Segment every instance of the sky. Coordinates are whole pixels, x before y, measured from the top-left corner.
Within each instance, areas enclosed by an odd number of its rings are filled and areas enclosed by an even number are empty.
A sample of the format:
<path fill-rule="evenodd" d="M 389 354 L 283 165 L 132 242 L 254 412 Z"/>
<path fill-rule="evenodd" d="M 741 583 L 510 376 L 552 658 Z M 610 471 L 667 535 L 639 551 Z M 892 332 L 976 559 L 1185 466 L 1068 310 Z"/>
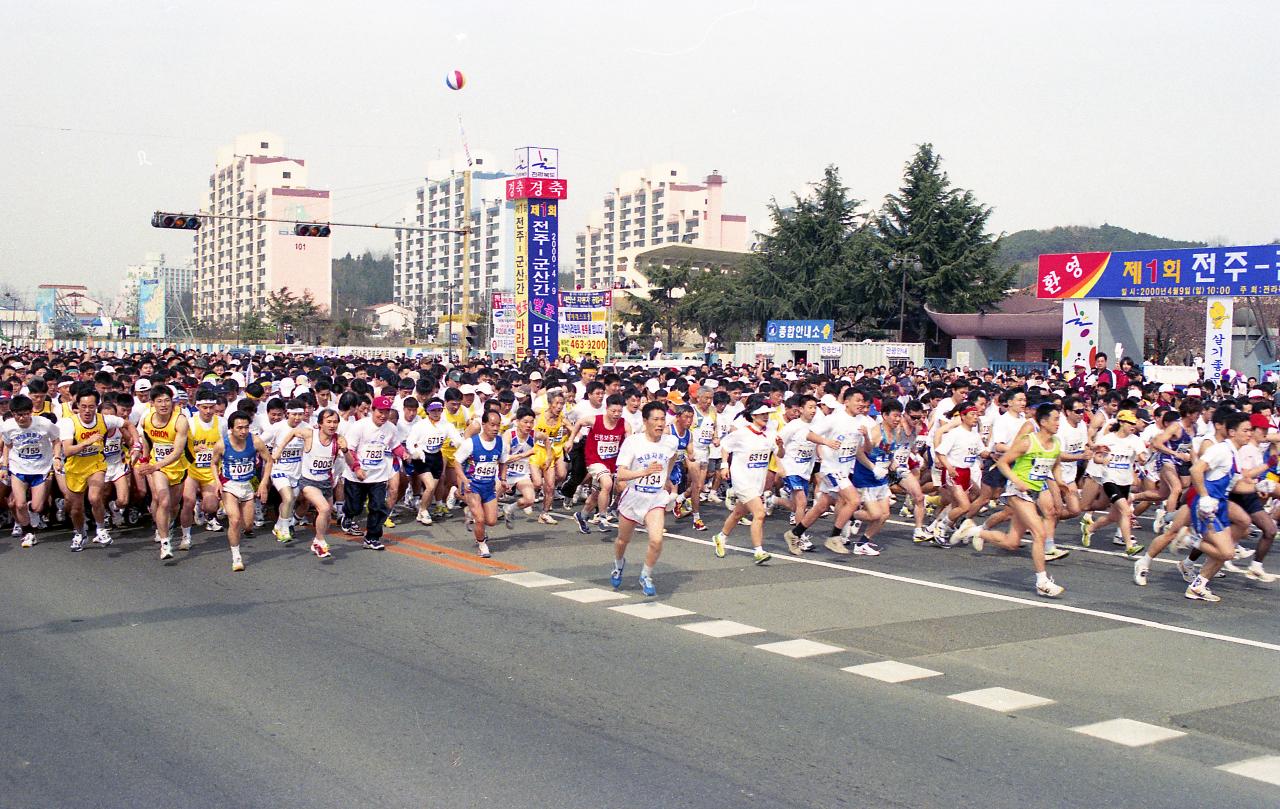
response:
<path fill-rule="evenodd" d="M 616 2 L 239 2 L 68 2 L 7 4 L 0 46 L 0 283 L 28 298 L 38 283 L 78 283 L 113 294 L 126 267 L 153 252 L 189 256 L 190 235 L 150 228 L 151 211 L 196 209 L 214 167 L 216 149 L 240 133 L 265 130 L 282 135 L 289 155 L 307 160 L 311 186 L 332 189 L 335 221 L 393 222 L 409 207 L 428 161 L 460 152 L 459 115 L 471 146 L 505 157 L 522 145 L 557 146 L 571 198 L 562 209 L 562 238 L 571 238 L 622 172 L 670 159 L 683 163 L 695 179 L 717 169 L 726 179 L 726 212 L 746 214 L 751 229 L 767 228 L 768 202 L 801 193 L 833 163 L 854 196 L 874 207 L 895 190 L 918 143 L 932 142 L 953 182 L 993 208 L 992 232 L 1107 223 L 1169 237 L 1240 245 L 1279 238 L 1280 134 L 1280 2 L 1194 2 L 819 2 L 731 0 Z M 379 231 L 339 229 L 332 238 L 335 255 L 388 248 L 392 239 Z M 462 92 L 449 91 L 443 77 L 456 68 L 468 77 Z"/>

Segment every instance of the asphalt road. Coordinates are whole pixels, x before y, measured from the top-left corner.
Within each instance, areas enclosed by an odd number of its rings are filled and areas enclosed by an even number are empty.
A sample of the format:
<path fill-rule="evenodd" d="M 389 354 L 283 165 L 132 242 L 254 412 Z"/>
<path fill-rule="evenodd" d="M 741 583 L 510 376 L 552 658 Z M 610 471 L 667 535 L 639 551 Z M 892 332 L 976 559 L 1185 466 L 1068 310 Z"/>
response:
<path fill-rule="evenodd" d="M 428 529 L 401 527 L 388 554 L 338 542 L 333 563 L 320 563 L 299 543 L 284 548 L 261 534 L 246 546 L 247 572 L 233 575 L 223 537 L 206 534 L 171 568 L 160 565 L 146 529 L 124 534 L 112 548 L 68 554 L 65 533 L 26 551 L 0 539 L 0 671 L 7 688 L 0 734 L 0 807 L 655 807 L 916 807 L 1277 806 L 1280 784 L 1266 782 L 1268 757 L 1280 757 L 1280 589 L 1231 578 L 1214 585 L 1225 601 L 1216 605 L 1186 601 L 1172 565 L 1157 563 L 1145 590 L 1130 583 L 1128 559 L 1079 549 L 1053 567 L 1067 597 L 1054 603 L 1033 596 L 1027 555 L 914 547 L 900 525 L 886 531 L 884 556 L 847 562 L 822 552 L 791 561 L 776 539 L 786 520 L 775 517 L 767 526 L 775 561 L 757 567 L 739 550 L 720 561 L 685 519 L 673 527 L 655 576 L 660 596 L 645 600 L 635 583 L 643 548 L 634 545 L 620 599 L 609 589 L 610 537 L 526 523 L 493 531 L 494 560 L 473 558 L 458 517 Z M 1131 747 L 1073 730 L 1122 718 L 1177 737 Z M 1043 701 L 1035 707 L 995 711 L 953 697 L 1000 687 Z M 842 669 L 889 660 L 922 668 L 931 675 L 893 684 Z M 641 617 L 612 609 L 652 603 L 681 614 Z M 711 638 L 708 621 L 735 621 L 742 634 Z M 1255 778 L 1219 769 L 1243 761 Z M 730 543 L 746 548 L 745 526 Z M 528 581 L 530 571 L 562 581 Z"/>

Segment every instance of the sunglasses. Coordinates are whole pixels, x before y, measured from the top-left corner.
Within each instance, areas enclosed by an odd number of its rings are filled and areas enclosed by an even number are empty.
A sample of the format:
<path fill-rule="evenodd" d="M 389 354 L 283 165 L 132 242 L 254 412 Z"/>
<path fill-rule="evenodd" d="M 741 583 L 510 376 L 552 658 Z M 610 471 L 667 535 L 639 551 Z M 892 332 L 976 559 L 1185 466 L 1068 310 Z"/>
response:
<path fill-rule="evenodd" d="M 1071 412 L 1074 414 L 1081 415 L 1087 412 L 1083 409 L 1073 409 Z"/>

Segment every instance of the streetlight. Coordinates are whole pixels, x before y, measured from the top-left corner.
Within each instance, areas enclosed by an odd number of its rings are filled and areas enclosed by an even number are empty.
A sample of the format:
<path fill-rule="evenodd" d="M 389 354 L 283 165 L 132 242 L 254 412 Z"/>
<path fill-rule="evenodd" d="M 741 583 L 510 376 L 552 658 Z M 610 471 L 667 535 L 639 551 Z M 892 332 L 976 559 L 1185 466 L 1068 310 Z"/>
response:
<path fill-rule="evenodd" d="M 918 255 L 913 253 L 896 253 L 889 261 L 887 266 L 892 271 L 900 267 L 902 271 L 902 277 L 900 297 L 900 307 L 897 340 L 900 344 L 904 340 L 905 298 L 907 277 L 908 270 L 913 270 L 918 274 L 922 269 L 922 264 Z"/>
<path fill-rule="evenodd" d="M 4 298 L 10 301 L 9 307 L 11 312 L 9 336 L 12 342 L 16 339 L 16 323 L 17 297 L 13 294 L 7 292 L 3 294 Z"/>

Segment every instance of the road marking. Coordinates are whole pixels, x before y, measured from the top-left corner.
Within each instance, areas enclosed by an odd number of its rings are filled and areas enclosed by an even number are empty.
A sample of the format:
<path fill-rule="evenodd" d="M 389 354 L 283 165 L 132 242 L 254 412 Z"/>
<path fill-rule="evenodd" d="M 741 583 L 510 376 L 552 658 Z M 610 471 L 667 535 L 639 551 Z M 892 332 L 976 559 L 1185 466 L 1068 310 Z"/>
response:
<path fill-rule="evenodd" d="M 926 580 L 817 559 L 799 558 L 774 554 L 772 561 L 806 564 L 861 575 L 1032 607 L 1055 610 L 1094 617 L 1117 622 L 1201 638 L 1214 640 L 1271 651 L 1280 652 L 1280 644 L 1272 643 L 1178 626 L 1121 614 L 1067 605 L 1042 599 L 1038 600 Z M 667 532 L 664 536 L 710 547 L 712 540 Z M 725 544 L 726 549 L 742 553 L 753 554 L 755 549 Z"/>
<path fill-rule="evenodd" d="M 493 569 L 470 565 L 451 558 L 424 553 L 394 544 L 385 546 L 388 552 L 409 556 L 425 561 L 459 571 L 487 577 L 496 573 Z"/>
<path fill-rule="evenodd" d="M 747 634 L 762 633 L 766 631 L 765 629 L 727 620 L 710 620 L 680 625 L 680 628 L 715 638 L 724 638 Z"/>
<path fill-rule="evenodd" d="M 696 614 L 692 611 L 659 602 L 644 602 L 640 603 L 610 607 L 610 610 L 646 620 L 650 620 L 683 616 Z"/>
<path fill-rule="evenodd" d="M 1055 544 L 1060 547 L 1079 552 L 1110 556 L 1130 560 L 1134 559 L 1122 551 L 1112 551 L 1094 547 L 1087 547 L 1077 544 L 1071 544 L 1055 539 Z M 901 526 L 915 530 L 914 523 L 890 518 L 886 523 Z M 1172 559 L 1156 558 L 1151 561 L 1163 564 L 1176 565 L 1177 561 Z M 1028 540 L 1024 540 L 1022 544 L 1026 545 L 1030 544 Z M 1143 520 L 1152 518 L 1139 518 Z"/>
<path fill-rule="evenodd" d="M 842 647 L 822 643 L 806 639 L 795 639 L 777 642 L 757 645 L 755 648 L 787 657 L 797 659 L 805 658 L 835 653 L 845 651 Z"/>
<path fill-rule="evenodd" d="M 629 595 L 610 590 L 599 588 L 587 588 L 583 589 L 554 592 L 554 595 L 573 601 L 581 603 L 594 603 L 611 600 L 629 598 Z"/>
<path fill-rule="evenodd" d="M 943 676 L 940 672 L 896 661 L 889 660 L 880 662 L 844 667 L 843 671 L 890 683 L 897 683 L 937 676 Z"/>
<path fill-rule="evenodd" d="M 491 578 L 495 580 L 503 581 L 519 585 L 528 588 L 534 588 L 572 584 L 570 580 L 563 579 L 533 571 L 496 575 Z"/>
<path fill-rule="evenodd" d="M 958 701 L 995 711 L 1008 712 L 1027 709 L 1052 704 L 1054 700 L 1033 695 L 1001 687 L 993 687 L 950 695 L 949 699 Z"/>
<path fill-rule="evenodd" d="M 384 539 L 389 539 L 395 542 L 409 545 L 428 552 L 450 556 L 460 559 L 470 564 L 477 565 L 514 572 L 523 571 L 522 567 L 494 559 L 481 557 L 475 554 L 448 547 L 426 542 L 421 540 L 398 535 L 384 534 Z"/>
<path fill-rule="evenodd" d="M 1072 731 L 1129 747 L 1138 747 L 1185 736 L 1185 732 L 1124 718 L 1116 719 L 1073 728 Z"/>
<path fill-rule="evenodd" d="M 1280 756 L 1270 755 L 1222 765 L 1216 768 L 1217 769 L 1253 779 L 1274 785 L 1280 786 Z"/>

